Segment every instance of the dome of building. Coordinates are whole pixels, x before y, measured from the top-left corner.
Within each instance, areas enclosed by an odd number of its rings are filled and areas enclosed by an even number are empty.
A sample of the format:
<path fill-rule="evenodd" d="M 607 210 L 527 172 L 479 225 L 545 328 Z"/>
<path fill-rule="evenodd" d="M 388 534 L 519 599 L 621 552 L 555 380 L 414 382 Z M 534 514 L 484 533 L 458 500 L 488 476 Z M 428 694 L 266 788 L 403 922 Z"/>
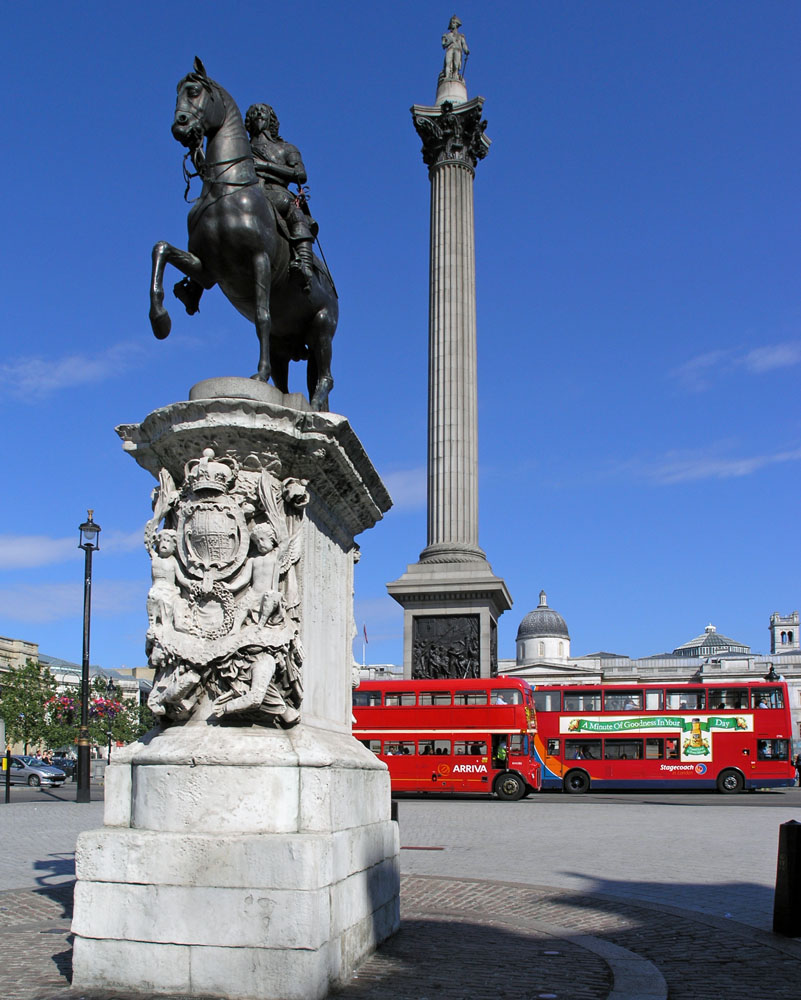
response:
<path fill-rule="evenodd" d="M 527 614 L 520 623 L 517 635 L 517 641 L 543 637 L 569 639 L 568 629 L 565 621 L 561 615 L 548 607 L 546 594 L 543 589 L 539 594 L 540 602 L 538 607 Z"/>
<path fill-rule="evenodd" d="M 704 633 L 675 648 L 673 652 L 673 656 L 698 657 L 706 657 L 720 655 L 725 653 L 746 654 L 750 653 L 750 647 L 735 641 L 719 633 L 714 625 L 710 624 L 705 628 Z"/>

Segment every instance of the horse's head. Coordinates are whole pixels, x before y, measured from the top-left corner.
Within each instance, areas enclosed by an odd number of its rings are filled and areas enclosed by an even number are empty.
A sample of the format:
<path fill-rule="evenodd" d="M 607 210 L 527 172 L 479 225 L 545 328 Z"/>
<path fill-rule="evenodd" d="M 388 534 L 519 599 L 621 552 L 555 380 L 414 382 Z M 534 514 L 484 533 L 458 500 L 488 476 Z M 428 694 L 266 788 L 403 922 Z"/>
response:
<path fill-rule="evenodd" d="M 204 136 L 214 132 L 219 129 L 225 119 L 226 110 L 221 88 L 207 76 L 205 69 L 200 59 L 196 57 L 194 61 L 194 70 L 178 83 L 176 108 L 172 131 L 174 138 L 194 152 L 201 146 Z"/>

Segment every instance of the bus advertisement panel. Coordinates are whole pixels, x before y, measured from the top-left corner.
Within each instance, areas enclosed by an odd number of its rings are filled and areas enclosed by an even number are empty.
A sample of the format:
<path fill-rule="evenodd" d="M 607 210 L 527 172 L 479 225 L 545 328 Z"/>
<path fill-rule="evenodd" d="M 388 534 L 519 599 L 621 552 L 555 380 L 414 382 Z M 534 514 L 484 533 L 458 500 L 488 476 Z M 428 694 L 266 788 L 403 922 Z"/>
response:
<path fill-rule="evenodd" d="M 464 680 L 363 681 L 353 692 L 354 736 L 389 765 L 392 792 L 480 793 L 509 801 L 519 799 L 540 787 L 541 768 L 535 756 L 534 741 L 536 722 L 530 685 L 517 679 L 489 678 Z"/>
<path fill-rule="evenodd" d="M 726 794 L 746 789 L 791 786 L 796 776 L 791 761 L 791 720 L 785 683 L 748 683 L 723 685 L 719 683 L 663 685 L 532 686 L 539 722 L 535 743 L 538 759 L 543 766 L 543 788 L 560 788 L 570 793 L 582 793 L 594 788 L 714 788 Z"/>

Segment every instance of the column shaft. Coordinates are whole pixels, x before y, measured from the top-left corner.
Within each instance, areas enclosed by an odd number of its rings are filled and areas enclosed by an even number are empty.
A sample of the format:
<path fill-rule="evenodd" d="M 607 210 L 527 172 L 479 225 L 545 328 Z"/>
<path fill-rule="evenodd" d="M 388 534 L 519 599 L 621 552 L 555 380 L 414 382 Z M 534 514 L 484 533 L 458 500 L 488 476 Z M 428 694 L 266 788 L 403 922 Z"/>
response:
<path fill-rule="evenodd" d="M 430 248 L 428 491 L 427 549 L 435 545 L 441 558 L 447 556 L 447 548 L 462 550 L 462 558 L 482 555 L 478 545 L 478 465 L 477 388 L 473 188 L 474 170 L 462 161 L 444 161 L 431 169 L 431 225 Z"/>

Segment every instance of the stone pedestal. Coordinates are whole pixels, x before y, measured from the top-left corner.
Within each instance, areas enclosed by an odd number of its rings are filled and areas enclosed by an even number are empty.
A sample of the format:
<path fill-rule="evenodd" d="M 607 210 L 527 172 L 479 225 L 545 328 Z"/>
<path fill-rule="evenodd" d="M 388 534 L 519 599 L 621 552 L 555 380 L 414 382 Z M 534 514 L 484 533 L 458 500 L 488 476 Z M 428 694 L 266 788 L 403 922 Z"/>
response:
<path fill-rule="evenodd" d="M 305 1000 L 322 997 L 349 977 L 359 962 L 398 927 L 398 827 L 391 821 L 389 777 L 384 765 L 350 735 L 353 616 L 352 610 L 354 535 L 374 524 L 390 504 L 386 491 L 344 417 L 311 411 L 270 388 L 242 378 L 200 383 L 189 400 L 155 411 L 141 424 L 118 428 L 126 449 L 155 476 L 167 469 L 178 484 L 187 464 L 207 448 L 249 470 L 267 467 L 306 483 L 309 499 L 301 529 L 302 555 L 297 565 L 303 662 L 301 722 L 288 729 L 233 723 L 206 698 L 185 722 L 158 729 L 118 754 L 106 773 L 105 827 L 78 838 L 74 926 L 74 987 L 217 995 L 239 1000 Z"/>

